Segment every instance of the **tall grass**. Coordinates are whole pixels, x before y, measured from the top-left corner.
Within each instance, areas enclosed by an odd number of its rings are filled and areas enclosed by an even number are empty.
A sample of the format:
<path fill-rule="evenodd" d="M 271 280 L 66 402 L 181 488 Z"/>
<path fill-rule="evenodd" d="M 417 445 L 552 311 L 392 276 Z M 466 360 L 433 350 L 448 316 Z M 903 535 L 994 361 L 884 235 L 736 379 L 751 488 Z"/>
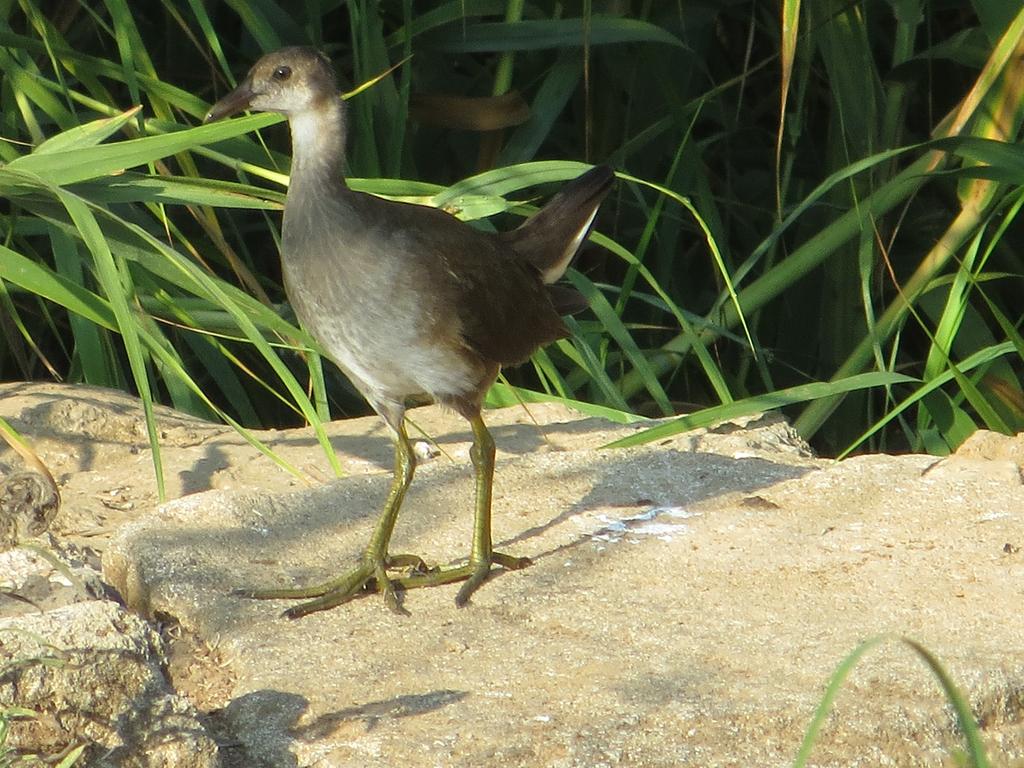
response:
<path fill-rule="evenodd" d="M 511 384 L 609 412 L 667 415 L 694 411 L 647 438 L 727 415 L 784 406 L 802 433 L 829 454 L 869 449 L 951 451 L 979 426 L 1010 433 L 1024 427 L 1021 314 L 1021 131 L 1024 78 L 1024 11 L 999 0 L 971 2 L 673 3 L 361 0 L 295 3 L 90 0 L 22 1 L 0 3 L 0 121 L 0 312 L 5 320 L 0 372 L 7 379 L 44 378 L 128 388 L 142 398 L 159 471 L 159 430 L 151 405 L 158 401 L 243 427 L 312 423 L 365 408 L 284 308 L 276 252 L 287 165 L 287 133 L 273 115 L 199 127 L 203 113 L 261 53 L 283 44 L 311 43 L 326 49 L 355 93 L 349 101 L 351 185 L 359 189 L 443 207 L 482 226 L 513 227 L 547 192 L 591 162 L 611 162 L 622 174 L 571 279 L 593 307 L 573 323 L 574 336 L 536 354 L 532 365 L 508 373 Z M 492 401 L 516 399 L 503 384 Z"/>

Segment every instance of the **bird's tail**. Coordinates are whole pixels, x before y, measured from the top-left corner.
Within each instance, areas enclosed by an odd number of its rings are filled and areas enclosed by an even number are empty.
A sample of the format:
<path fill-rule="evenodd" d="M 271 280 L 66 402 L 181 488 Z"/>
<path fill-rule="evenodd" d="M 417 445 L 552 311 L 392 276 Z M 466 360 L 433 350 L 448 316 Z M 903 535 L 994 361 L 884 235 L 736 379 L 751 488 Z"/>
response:
<path fill-rule="evenodd" d="M 513 249 L 526 261 L 537 268 L 546 284 L 554 283 L 562 276 L 589 233 L 599 207 L 611 186 L 615 174 L 609 167 L 601 165 L 592 168 L 563 187 L 543 208 L 517 228 L 504 234 Z"/>

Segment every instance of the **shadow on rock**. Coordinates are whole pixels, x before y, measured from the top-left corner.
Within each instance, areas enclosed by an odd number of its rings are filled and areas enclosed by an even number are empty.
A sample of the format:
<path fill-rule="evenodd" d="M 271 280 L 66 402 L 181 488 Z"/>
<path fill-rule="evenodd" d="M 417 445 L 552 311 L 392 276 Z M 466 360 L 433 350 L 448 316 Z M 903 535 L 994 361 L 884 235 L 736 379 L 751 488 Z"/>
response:
<path fill-rule="evenodd" d="M 295 730 L 295 735 L 311 740 L 322 739 L 334 733 L 344 723 L 354 721 L 363 721 L 368 731 L 376 727 L 381 720 L 411 717 L 442 709 L 463 699 L 468 695 L 466 691 L 438 690 L 420 694 L 406 694 L 389 699 L 371 702 L 322 715 L 309 724 Z"/>
<path fill-rule="evenodd" d="M 297 759 L 291 750 L 292 740 L 292 728 L 308 707 L 308 700 L 300 695 L 271 690 L 259 690 L 239 697 L 230 702 L 219 717 L 226 731 L 231 734 L 227 742 L 222 744 L 222 755 L 226 766 L 250 766 L 254 768 L 290 768 L 297 765 Z"/>
<path fill-rule="evenodd" d="M 222 712 L 220 719 L 229 735 L 222 751 L 226 766 L 244 766 L 256 768 L 286 768 L 297 765 L 297 759 L 292 750 L 295 740 L 311 742 L 327 738 L 349 723 L 363 723 L 366 731 L 372 730 L 383 720 L 413 717 L 435 711 L 460 701 L 468 695 L 465 691 L 439 690 L 418 694 L 407 694 L 326 713 L 300 726 L 296 725 L 309 706 L 308 699 L 299 695 L 271 690 L 260 690 L 242 696 L 232 701 Z"/>

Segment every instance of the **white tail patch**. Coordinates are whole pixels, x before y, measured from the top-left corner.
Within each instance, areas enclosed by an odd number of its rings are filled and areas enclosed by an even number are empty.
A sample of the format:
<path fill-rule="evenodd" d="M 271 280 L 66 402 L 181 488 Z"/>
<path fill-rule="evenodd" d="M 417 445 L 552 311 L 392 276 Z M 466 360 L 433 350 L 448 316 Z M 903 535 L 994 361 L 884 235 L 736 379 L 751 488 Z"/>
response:
<path fill-rule="evenodd" d="M 595 206 L 590 215 L 567 245 L 559 259 L 541 273 L 542 281 L 546 284 L 553 284 L 562 277 L 586 236 L 598 212 L 598 206 Z"/>

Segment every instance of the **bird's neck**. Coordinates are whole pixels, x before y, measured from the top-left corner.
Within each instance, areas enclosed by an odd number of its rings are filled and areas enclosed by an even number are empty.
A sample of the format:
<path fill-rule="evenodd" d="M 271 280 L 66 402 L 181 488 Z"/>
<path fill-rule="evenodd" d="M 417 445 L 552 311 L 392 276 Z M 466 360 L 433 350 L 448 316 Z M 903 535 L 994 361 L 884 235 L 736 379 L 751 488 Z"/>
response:
<path fill-rule="evenodd" d="M 345 150 L 345 120 L 343 103 L 338 98 L 329 98 L 319 103 L 317 108 L 291 115 L 289 120 L 292 139 L 292 184 L 310 182 L 318 184 L 333 181 L 343 185 Z"/>

